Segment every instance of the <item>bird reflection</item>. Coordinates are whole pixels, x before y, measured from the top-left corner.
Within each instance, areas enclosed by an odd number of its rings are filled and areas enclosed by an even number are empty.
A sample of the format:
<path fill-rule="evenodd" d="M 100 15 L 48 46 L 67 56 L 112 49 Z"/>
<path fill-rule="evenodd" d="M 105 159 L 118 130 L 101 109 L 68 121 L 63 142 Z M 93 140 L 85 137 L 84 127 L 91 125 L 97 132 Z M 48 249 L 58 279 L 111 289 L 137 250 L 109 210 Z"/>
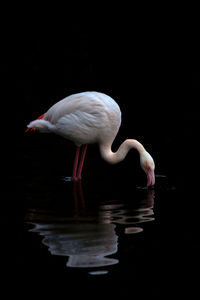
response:
<path fill-rule="evenodd" d="M 43 237 L 42 242 L 48 249 L 52 255 L 64 256 L 69 257 L 66 264 L 68 267 L 85 268 L 100 267 L 117 264 L 120 261 L 116 258 L 108 257 L 117 253 L 119 240 L 116 231 L 116 226 L 123 226 L 125 234 L 134 234 L 144 231 L 140 224 L 154 220 L 153 216 L 154 190 L 146 190 L 144 196 L 138 201 L 131 200 L 132 205 L 130 206 L 119 200 L 115 200 L 101 201 L 99 207 L 91 208 L 84 199 L 81 182 L 73 183 L 73 207 L 62 207 L 54 209 L 39 208 L 29 209 L 26 215 L 26 221 L 34 227 L 29 231 L 38 233 Z"/>
<path fill-rule="evenodd" d="M 111 222 L 117 224 L 117 223 L 122 225 L 128 225 L 129 227 L 126 227 L 125 228 L 125 233 L 135 233 L 143 231 L 144 230 L 140 227 L 136 227 L 135 224 L 137 224 L 152 221 L 155 219 L 151 216 L 154 214 L 153 211 L 153 206 L 154 202 L 155 192 L 154 190 L 146 190 L 145 197 L 146 195 L 146 197 L 140 200 L 136 205 L 136 206 L 126 208 L 123 204 L 107 204 L 100 206 L 100 210 L 99 213 L 104 222 L 110 223 Z M 130 227 L 129 225 L 134 225 L 134 227 Z"/>

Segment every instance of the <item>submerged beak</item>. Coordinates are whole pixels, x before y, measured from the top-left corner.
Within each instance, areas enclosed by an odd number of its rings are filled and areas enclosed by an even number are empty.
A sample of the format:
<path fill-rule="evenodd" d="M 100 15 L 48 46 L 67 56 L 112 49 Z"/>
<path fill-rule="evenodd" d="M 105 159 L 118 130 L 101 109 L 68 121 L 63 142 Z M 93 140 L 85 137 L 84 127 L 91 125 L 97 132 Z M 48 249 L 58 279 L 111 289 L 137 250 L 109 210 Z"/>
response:
<path fill-rule="evenodd" d="M 150 169 L 147 171 L 147 187 L 148 187 L 155 184 L 155 178 L 154 171 Z"/>

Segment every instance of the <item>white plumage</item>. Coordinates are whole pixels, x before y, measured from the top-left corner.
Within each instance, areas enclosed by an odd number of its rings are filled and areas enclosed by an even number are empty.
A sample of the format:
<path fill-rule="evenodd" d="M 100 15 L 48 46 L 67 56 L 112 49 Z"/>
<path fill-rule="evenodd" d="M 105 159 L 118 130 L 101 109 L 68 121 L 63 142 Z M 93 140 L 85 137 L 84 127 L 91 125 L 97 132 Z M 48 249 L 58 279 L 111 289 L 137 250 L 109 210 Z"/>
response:
<path fill-rule="evenodd" d="M 81 174 L 86 151 L 86 147 L 84 148 L 77 173 L 80 148 L 81 145 L 85 145 L 93 143 L 98 143 L 100 148 L 100 153 L 105 160 L 110 163 L 117 163 L 124 159 L 130 149 L 133 148 L 137 149 L 140 155 L 141 166 L 147 175 L 147 185 L 153 185 L 155 182 L 154 170 L 155 166 L 152 158 L 150 155 L 138 141 L 131 139 L 126 140 L 122 143 L 117 152 L 113 153 L 111 149 L 112 144 L 117 134 L 121 124 L 121 112 L 117 103 L 109 96 L 105 94 L 97 92 L 84 92 L 69 96 L 53 105 L 47 112 L 36 120 L 32 121 L 28 126 L 28 128 L 37 129 L 42 132 L 53 132 L 62 136 L 74 142 L 77 146 L 77 150 L 72 179 L 75 180 L 81 179 Z"/>

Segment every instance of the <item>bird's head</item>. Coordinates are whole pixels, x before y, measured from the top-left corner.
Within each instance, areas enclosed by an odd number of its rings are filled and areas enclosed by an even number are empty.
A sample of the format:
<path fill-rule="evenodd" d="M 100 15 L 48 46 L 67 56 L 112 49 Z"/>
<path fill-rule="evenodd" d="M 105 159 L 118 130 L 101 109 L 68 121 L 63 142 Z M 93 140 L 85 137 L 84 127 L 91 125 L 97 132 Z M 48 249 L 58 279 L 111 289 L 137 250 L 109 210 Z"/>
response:
<path fill-rule="evenodd" d="M 155 184 L 155 177 L 154 172 L 155 166 L 154 161 L 150 154 L 146 151 L 143 151 L 140 156 L 140 160 L 141 168 L 143 169 L 147 176 L 147 186 L 150 186 Z"/>

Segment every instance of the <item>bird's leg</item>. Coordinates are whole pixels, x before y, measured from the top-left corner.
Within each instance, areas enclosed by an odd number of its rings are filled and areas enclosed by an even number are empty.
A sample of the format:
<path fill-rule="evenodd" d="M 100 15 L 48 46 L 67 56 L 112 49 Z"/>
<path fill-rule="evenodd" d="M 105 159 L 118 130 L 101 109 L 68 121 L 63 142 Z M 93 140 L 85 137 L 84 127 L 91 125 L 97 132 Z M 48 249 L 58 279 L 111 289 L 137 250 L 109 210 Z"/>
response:
<path fill-rule="evenodd" d="M 79 161 L 80 147 L 78 146 L 77 145 L 76 152 L 74 163 L 72 178 L 73 181 L 77 181 L 77 175 L 76 177 L 77 173 L 78 161 Z"/>
<path fill-rule="evenodd" d="M 83 167 L 84 162 L 87 149 L 87 145 L 84 145 L 82 151 L 80 161 L 77 175 L 77 179 L 80 180 L 81 180 L 81 175 Z"/>
<path fill-rule="evenodd" d="M 83 193 L 81 180 L 80 182 L 79 180 L 78 185 L 78 190 L 81 203 L 81 207 L 84 211 L 85 209 L 85 203 Z"/>
<path fill-rule="evenodd" d="M 76 216 L 80 214 L 80 213 L 83 214 L 85 213 L 85 203 L 83 194 L 81 181 L 74 181 L 73 184 L 73 191 L 74 207 L 74 213 Z M 79 201 L 81 205 L 81 207 L 79 207 L 79 206 Z"/>
<path fill-rule="evenodd" d="M 78 204 L 77 189 L 77 182 L 74 181 L 73 184 L 73 192 L 74 206 L 74 213 L 77 217 L 78 213 Z"/>

